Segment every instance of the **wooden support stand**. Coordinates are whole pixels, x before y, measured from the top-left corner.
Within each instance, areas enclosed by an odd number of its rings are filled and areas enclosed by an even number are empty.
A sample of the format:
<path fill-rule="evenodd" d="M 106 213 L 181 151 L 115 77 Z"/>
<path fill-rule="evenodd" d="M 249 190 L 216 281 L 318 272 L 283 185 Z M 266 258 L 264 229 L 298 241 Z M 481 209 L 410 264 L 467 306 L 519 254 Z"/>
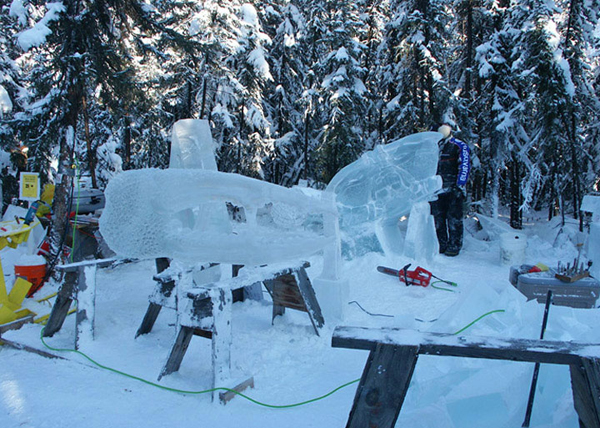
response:
<path fill-rule="evenodd" d="M 570 365 L 574 404 L 582 428 L 600 428 L 600 360 L 589 355 L 599 355 L 600 344 L 537 340 L 461 337 L 449 334 L 426 333 L 390 328 L 375 329 L 352 327 L 336 327 L 332 340 L 332 347 L 369 350 L 370 354 L 361 378 L 347 424 L 348 428 L 376 427 L 381 428 L 393 428 L 400 412 L 419 355 L 448 356 Z"/>
<path fill-rule="evenodd" d="M 157 379 L 161 380 L 162 376 L 170 374 L 178 370 L 192 338 L 195 335 L 211 339 L 212 349 L 212 370 L 211 389 L 227 385 L 231 380 L 230 369 L 231 317 L 232 293 L 228 290 L 213 288 L 208 288 L 190 290 L 187 294 L 187 303 L 180 313 L 180 323 L 177 336 L 165 365 Z M 253 387 L 254 383 L 252 376 L 230 389 L 241 391 L 248 387 Z M 219 396 L 219 391 L 213 391 L 213 400 L 219 399 L 225 402 L 234 397 L 230 395 Z"/>
<path fill-rule="evenodd" d="M 316 334 L 319 335 L 319 328 L 322 328 L 324 324 L 324 319 L 312 285 L 307 274 L 304 265 L 303 267 L 287 269 L 278 273 L 273 279 L 269 279 L 264 281 L 265 286 L 271 295 L 273 302 L 273 308 L 272 321 L 276 317 L 284 314 L 286 308 L 307 312 Z"/>
<path fill-rule="evenodd" d="M 149 296 L 149 305 L 141 324 L 136 333 L 135 337 L 150 333 L 163 307 L 175 310 L 178 308 L 178 304 L 177 285 L 181 278 L 182 272 L 167 273 L 167 270 L 170 266 L 170 259 L 166 258 L 157 258 L 156 263 L 157 275 L 153 276 L 156 282 L 156 286 L 153 294 Z M 233 290 L 234 296 L 234 301 L 242 301 L 245 297 L 244 289 Z M 203 270 L 215 267 L 219 265 L 211 263 L 199 268 Z M 233 270 L 235 277 L 237 274 L 236 265 Z"/>
<path fill-rule="evenodd" d="M 151 296 L 148 308 L 140 326 L 136 333 L 136 338 L 141 335 L 149 333 L 152 329 L 161 311 L 164 302 L 172 301 L 173 309 L 176 309 L 175 297 L 173 293 L 175 288 L 176 283 L 175 278 L 164 278 L 157 275 L 154 279 L 157 281 L 157 287 L 154 293 L 161 296 L 160 302 L 155 300 Z M 159 274 L 166 270 L 170 265 L 170 260 L 167 258 L 157 258 L 155 262 L 156 264 L 157 274 Z"/>
<path fill-rule="evenodd" d="M 231 310 L 234 292 L 248 286 L 255 288 L 263 282 L 274 297 L 274 306 L 273 317 L 283 313 L 285 307 L 302 310 L 308 313 L 313 326 L 318 335 L 318 327 L 322 327 L 324 323 L 316 297 L 304 268 L 300 266 L 295 268 L 276 269 L 265 267 L 250 269 L 236 277 L 208 285 L 185 288 L 186 292 L 178 302 L 178 316 L 179 322 L 177 335 L 166 363 L 161 372 L 158 379 L 179 370 L 181 364 L 193 336 L 198 336 L 211 339 L 212 347 L 212 364 L 213 372 L 211 386 L 215 388 L 227 384 L 230 380 Z M 236 394 L 232 392 L 219 394 L 215 391 L 212 399 L 218 398 L 222 401 L 228 401 Z M 253 379 L 249 378 L 231 389 L 239 391 L 253 385 Z M 189 273 L 185 273 L 178 280 L 185 284 L 191 282 Z"/>
<path fill-rule="evenodd" d="M 64 278 L 59 290 L 43 333 L 43 337 L 50 337 L 60 330 L 68 314 L 73 300 L 77 300 L 76 327 L 76 348 L 78 349 L 82 340 L 93 340 L 95 319 L 96 269 L 115 265 L 123 262 L 123 260 L 113 259 L 105 259 L 103 260 L 92 260 L 57 266 L 56 269 L 64 273 Z"/>

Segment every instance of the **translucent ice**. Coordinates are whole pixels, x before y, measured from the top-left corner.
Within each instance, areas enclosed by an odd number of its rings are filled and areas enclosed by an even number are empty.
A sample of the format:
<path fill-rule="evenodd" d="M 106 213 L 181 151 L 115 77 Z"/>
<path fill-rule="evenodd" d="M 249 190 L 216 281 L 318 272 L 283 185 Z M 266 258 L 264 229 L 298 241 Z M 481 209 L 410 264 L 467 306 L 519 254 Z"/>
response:
<path fill-rule="evenodd" d="M 592 261 L 592 265 L 590 271 L 594 277 L 599 278 L 600 276 L 600 196 L 590 195 L 585 195 L 581 205 L 581 211 L 592 213 L 592 222 L 590 225 L 589 235 L 586 246 L 586 251 L 588 259 Z"/>
<path fill-rule="evenodd" d="M 404 245 L 404 256 L 417 260 L 431 260 L 439 251 L 439 246 L 437 238 L 433 216 L 430 213 L 430 205 L 423 201 L 415 203 L 411 209 L 408 224 Z"/>
<path fill-rule="evenodd" d="M 214 145 L 208 121 L 195 119 L 184 119 L 176 122 L 173 127 L 172 131 L 170 161 L 169 168 L 203 169 L 217 171 L 217 166 L 214 151 Z"/>
<path fill-rule="evenodd" d="M 386 145 L 378 146 L 373 150 L 364 154 L 356 161 L 342 169 L 332 180 L 326 190 L 335 193 L 340 217 L 340 227 L 344 243 L 344 250 L 347 256 L 360 255 L 370 251 L 380 251 L 401 253 L 403 245 L 403 238 L 399 225 L 401 218 L 408 215 L 416 202 L 436 199 L 434 195 L 441 187 L 441 178 L 436 175 L 438 155 L 438 142 L 442 137 L 438 132 L 425 132 L 408 136 Z"/>
<path fill-rule="evenodd" d="M 200 169 L 217 171 L 217 166 L 215 158 L 215 145 L 212 138 L 209 122 L 205 120 L 193 119 L 183 119 L 178 121 L 173 125 L 171 143 L 171 148 L 169 168 L 178 169 Z M 204 229 L 210 227 L 221 232 L 230 232 L 226 205 L 219 201 L 205 201 L 202 205 L 182 211 L 176 214 L 184 227 Z"/>
<path fill-rule="evenodd" d="M 236 174 L 196 169 L 143 169 L 123 172 L 110 181 L 106 190 L 106 206 L 100 221 L 100 230 L 111 249 L 121 256 L 140 258 L 168 257 L 184 262 L 206 261 L 250 265 L 257 265 L 307 257 L 331 245 L 337 238 L 322 227 L 324 217 L 336 217 L 337 213 L 331 200 L 311 196 L 296 188 L 291 189 Z M 246 222 L 239 222 L 228 219 L 226 231 L 217 212 L 228 202 L 245 210 Z M 196 216 L 205 220 L 191 223 L 182 221 L 179 213 L 193 210 Z M 196 213 L 199 209 L 203 209 L 201 217 Z"/>

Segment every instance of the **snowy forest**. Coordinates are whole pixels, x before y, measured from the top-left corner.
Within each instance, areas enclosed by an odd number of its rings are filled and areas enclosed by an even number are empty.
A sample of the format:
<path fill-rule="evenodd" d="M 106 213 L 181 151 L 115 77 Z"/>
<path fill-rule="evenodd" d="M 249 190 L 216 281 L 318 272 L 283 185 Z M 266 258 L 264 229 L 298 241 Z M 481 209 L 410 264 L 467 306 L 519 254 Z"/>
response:
<path fill-rule="evenodd" d="M 217 148 L 219 171 L 238 173 L 286 186 L 301 183 L 322 189 L 340 169 L 374 147 L 416 132 L 431 130 L 432 124 L 450 120 L 456 127 L 455 135 L 469 144 L 474 158 L 468 190 L 472 208 L 496 217 L 504 207 L 514 228 L 521 228 L 523 213 L 533 210 L 577 218 L 582 196 L 597 190 L 600 173 L 600 77 L 597 66 L 600 52 L 599 0 L 260 0 L 69 0 L 50 2 L 39 0 L 0 0 L 0 146 L 11 154 L 15 170 L 39 171 L 44 181 L 57 182 L 56 199 L 65 198 L 72 168 L 91 179 L 92 186 L 103 189 L 109 179 L 121 170 L 168 166 L 171 125 L 182 118 L 209 119 Z"/>

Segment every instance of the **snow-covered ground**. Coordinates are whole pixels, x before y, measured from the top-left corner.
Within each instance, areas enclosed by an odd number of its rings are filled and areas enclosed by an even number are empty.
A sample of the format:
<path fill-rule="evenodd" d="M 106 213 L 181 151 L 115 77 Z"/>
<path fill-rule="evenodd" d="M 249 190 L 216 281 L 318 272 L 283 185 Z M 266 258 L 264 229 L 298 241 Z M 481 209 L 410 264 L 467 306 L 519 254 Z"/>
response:
<path fill-rule="evenodd" d="M 0 346 L 0 424 L 1 428 L 24 427 L 220 427 L 311 427 L 324 428 L 345 426 L 357 386 L 355 382 L 327 397 L 298 407 L 276 409 L 260 405 L 238 396 L 225 406 L 211 401 L 210 394 L 183 393 L 162 389 L 156 385 L 187 391 L 200 391 L 210 388 L 210 340 L 194 337 L 179 371 L 156 381 L 175 337 L 175 312 L 163 309 L 151 333 L 134 339 L 154 286 L 154 261 L 146 261 L 98 271 L 97 283 L 95 340 L 80 349 L 90 358 L 71 352 L 48 350 L 40 339 L 41 326 L 35 323 L 2 335 L 6 339 L 60 355 L 63 359 L 52 359 L 6 346 Z M 539 339 L 544 306 L 526 299 L 509 282 L 509 266 L 500 263 L 499 241 L 481 241 L 468 232 L 463 252 L 457 258 L 438 256 L 428 263 L 371 253 L 357 259 L 342 261 L 342 275 L 350 282 L 350 299 L 343 324 L 355 326 L 391 326 L 425 331 L 454 333 L 489 311 L 504 310 L 485 317 L 460 334 Z M 319 397 L 360 377 L 368 355 L 366 351 L 331 348 L 331 336 L 335 326 L 328 322 L 319 337 L 315 335 L 307 314 L 289 310 L 272 325 L 269 297 L 265 292 L 265 303 L 249 301 L 233 305 L 232 373 L 242 379 L 254 375 L 255 387 L 244 392 L 253 399 L 269 405 L 289 405 Z M 428 356 L 421 356 L 396 426 L 424 428 L 516 427 L 523 422 L 534 364 Z M 567 366 L 541 365 L 531 427 L 578 428 Z M 557 223 L 534 222 L 525 226 L 528 242 L 525 262 L 555 266 L 558 261 L 571 261 L 578 254 L 569 237 L 574 235 L 575 225 L 561 230 Z M 545 339 L 600 342 L 599 310 L 552 306 Z M 441 283 L 435 285 L 453 290 L 404 286 L 395 278 L 376 271 L 379 264 L 398 269 L 410 262 L 423 266 L 439 277 L 458 283 L 456 289 Z M 70 314 L 60 332 L 45 341 L 52 348 L 74 349 L 75 318 Z M 0 251 L 8 284 L 12 284 L 11 269 L 20 249 Z M 313 256 L 308 273 L 313 278 L 321 272 L 322 258 Z M 39 296 L 49 293 L 52 287 L 47 285 Z M 143 382 L 123 374 L 148 380 Z"/>

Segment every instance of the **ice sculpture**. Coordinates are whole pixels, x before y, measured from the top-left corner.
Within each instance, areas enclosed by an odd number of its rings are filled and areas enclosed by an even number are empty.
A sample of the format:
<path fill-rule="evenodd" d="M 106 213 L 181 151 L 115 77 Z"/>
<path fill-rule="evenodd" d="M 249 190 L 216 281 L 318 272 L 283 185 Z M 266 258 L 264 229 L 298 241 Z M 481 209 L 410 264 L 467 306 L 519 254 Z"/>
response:
<path fill-rule="evenodd" d="M 414 204 L 411 209 L 404 242 L 403 255 L 409 258 L 417 260 L 432 260 L 439 252 L 439 245 L 436 233 L 434 219 L 430 212 L 430 207 L 427 202 L 423 201 Z"/>
<path fill-rule="evenodd" d="M 169 167 L 174 168 L 217 170 L 217 165 L 215 159 L 214 149 L 215 145 L 213 141 L 208 121 L 195 119 L 184 119 L 178 121 L 173 125 L 171 143 L 170 163 Z"/>
<path fill-rule="evenodd" d="M 195 119 L 183 119 L 178 121 L 173 125 L 171 143 L 171 148 L 169 168 L 178 169 L 200 169 L 217 171 L 217 166 L 215 158 L 215 145 L 212 138 L 209 122 L 205 120 Z M 204 229 L 211 227 L 220 232 L 228 233 L 230 230 L 226 205 L 218 201 L 204 201 L 201 205 L 177 213 L 177 217 L 182 223 L 185 228 L 195 228 Z"/>
<path fill-rule="evenodd" d="M 100 221 L 100 230 L 109 246 L 119 255 L 138 258 L 168 257 L 184 262 L 194 263 L 199 260 L 233 264 L 256 265 L 286 261 L 310 256 L 335 242 L 335 236 L 323 229 L 324 217 L 336 218 L 336 208 L 331 200 L 306 194 L 298 188 L 291 189 L 232 173 L 195 169 L 144 169 L 123 172 L 111 180 L 106 189 L 106 205 Z M 246 222 L 228 221 L 225 229 L 217 212 L 228 202 L 245 209 Z M 189 210 L 197 211 L 199 207 L 204 208 L 205 220 L 188 223 L 181 220 L 179 213 Z"/>
<path fill-rule="evenodd" d="M 588 259 L 593 263 L 590 269 L 591 274 L 596 278 L 600 278 L 600 196 L 592 195 L 585 195 L 581 205 L 581 211 L 592 213 L 592 221 L 589 226 L 589 236 L 587 240 L 586 251 Z"/>
<path fill-rule="evenodd" d="M 370 251 L 380 251 L 401 253 L 404 239 L 399 224 L 401 218 L 408 215 L 416 202 L 433 200 L 442 183 L 440 177 L 436 175 L 438 156 L 438 142 L 442 137 L 438 132 L 425 132 L 408 136 L 386 145 L 378 146 L 373 150 L 362 155 L 358 160 L 347 166 L 334 176 L 327 188 L 327 192 L 333 192 L 336 196 L 340 219 L 340 227 L 346 256 L 360 255 Z"/>

